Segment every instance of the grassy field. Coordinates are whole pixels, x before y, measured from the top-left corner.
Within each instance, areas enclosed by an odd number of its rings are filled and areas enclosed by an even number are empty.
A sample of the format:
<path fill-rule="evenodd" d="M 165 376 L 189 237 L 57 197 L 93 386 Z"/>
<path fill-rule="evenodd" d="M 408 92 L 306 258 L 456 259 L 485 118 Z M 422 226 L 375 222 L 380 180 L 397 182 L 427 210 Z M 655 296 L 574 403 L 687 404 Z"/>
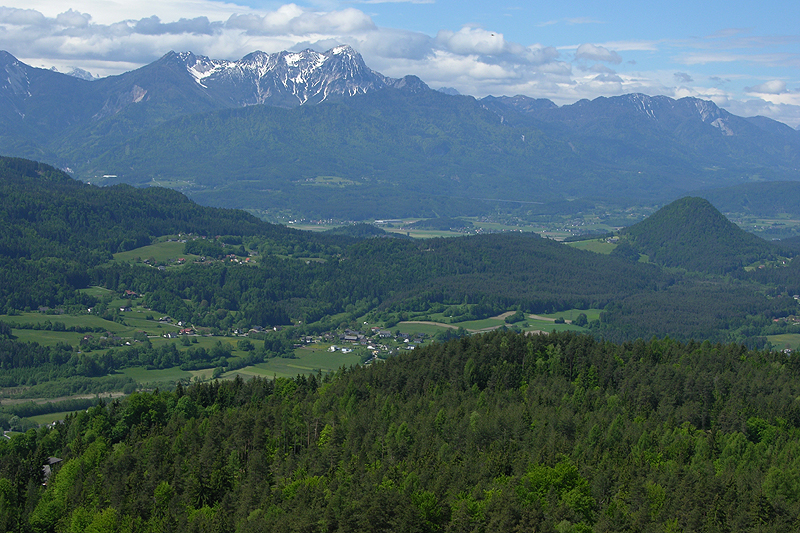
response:
<path fill-rule="evenodd" d="M 525 331 L 539 331 L 550 332 L 554 331 L 558 332 L 565 331 L 586 331 L 585 328 L 568 324 L 556 324 L 551 321 L 544 321 L 528 319 L 520 324 L 528 324 L 528 326 L 521 328 Z"/>
<path fill-rule="evenodd" d="M 121 252 L 113 255 L 114 261 L 127 262 L 131 262 L 138 259 L 143 260 L 151 258 L 157 262 L 164 263 L 169 263 L 174 261 L 179 258 L 185 258 L 188 263 L 200 257 L 198 256 L 184 253 L 185 244 L 177 241 L 170 242 L 161 242 L 124 252 Z"/>
<path fill-rule="evenodd" d="M 515 324 L 525 331 L 585 331 L 585 328 L 568 324 L 555 324 L 553 320 L 538 320 L 530 318 Z M 481 320 L 469 321 L 448 324 L 457 328 L 462 327 L 471 333 L 483 332 L 499 328 L 505 326 L 510 328 L 514 324 L 507 324 L 503 319 L 495 318 L 489 318 Z M 425 333 L 432 335 L 443 330 L 448 326 L 443 325 L 439 325 L 433 322 L 419 321 L 422 323 L 404 322 L 399 323 L 397 328 L 391 329 L 399 329 L 404 333 Z M 565 320 L 569 320 L 565 312 L 553 317 L 563 316 Z"/>
<path fill-rule="evenodd" d="M 618 245 L 613 243 L 608 243 L 603 240 L 592 239 L 592 240 L 569 242 L 565 243 L 565 244 L 574 248 L 604 254 L 610 254 Z"/>
<path fill-rule="evenodd" d="M 307 346 L 295 350 L 296 359 L 274 358 L 262 363 L 222 374 L 222 379 L 233 379 L 237 374 L 245 378 L 254 376 L 271 378 L 275 376 L 280 377 L 294 377 L 300 374 L 316 373 L 318 370 L 327 373 L 336 370 L 342 366 L 348 367 L 360 363 L 360 356 L 355 351 L 345 355 L 340 352 L 328 352 L 327 350 L 330 345 L 322 344 L 321 345 Z"/>
<path fill-rule="evenodd" d="M 79 289 L 79 292 L 95 297 L 99 299 L 105 296 L 114 294 L 114 292 L 109 289 L 102 287 L 97 286 L 93 286 L 85 289 Z"/>
<path fill-rule="evenodd" d="M 768 341 L 772 343 L 776 349 L 782 350 L 787 349 L 796 350 L 800 349 L 800 334 L 781 334 L 779 335 L 773 335 L 767 336 Z"/>
<path fill-rule="evenodd" d="M 394 328 L 388 328 L 392 331 L 398 330 L 402 333 L 411 335 L 419 333 L 432 336 L 438 333 L 450 329 L 453 329 L 446 326 L 439 325 L 432 323 L 399 322 Z"/>
<path fill-rule="evenodd" d="M 540 314 L 536 316 L 542 316 L 542 317 L 555 319 L 561 317 L 568 321 L 574 320 L 579 314 L 583 313 L 587 315 L 587 319 L 591 322 L 593 320 L 598 320 L 602 311 L 601 309 L 589 309 L 585 310 L 577 309 L 571 309 L 569 310 L 546 314 Z"/>
<path fill-rule="evenodd" d="M 29 419 L 38 424 L 41 425 L 49 424 L 53 422 L 58 420 L 62 420 L 69 414 L 70 414 L 76 411 L 65 411 L 61 412 L 51 413 L 29 417 Z"/>

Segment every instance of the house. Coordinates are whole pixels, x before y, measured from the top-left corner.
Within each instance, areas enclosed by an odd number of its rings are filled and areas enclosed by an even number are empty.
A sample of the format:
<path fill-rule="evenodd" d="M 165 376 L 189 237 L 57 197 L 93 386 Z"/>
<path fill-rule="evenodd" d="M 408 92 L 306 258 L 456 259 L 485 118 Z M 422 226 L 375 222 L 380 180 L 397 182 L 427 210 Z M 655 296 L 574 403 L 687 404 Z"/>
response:
<path fill-rule="evenodd" d="M 53 470 L 53 466 L 63 461 L 62 459 L 55 457 L 49 457 L 46 462 L 42 467 L 43 477 L 43 485 L 46 486 L 51 475 Z"/>

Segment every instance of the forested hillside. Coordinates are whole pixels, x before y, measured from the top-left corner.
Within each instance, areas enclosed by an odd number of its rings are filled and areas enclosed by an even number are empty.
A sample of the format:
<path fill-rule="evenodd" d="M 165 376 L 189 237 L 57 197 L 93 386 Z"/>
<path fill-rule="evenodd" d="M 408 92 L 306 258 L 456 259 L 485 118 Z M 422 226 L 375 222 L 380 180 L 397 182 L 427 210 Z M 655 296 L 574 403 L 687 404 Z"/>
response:
<path fill-rule="evenodd" d="M 89 269 L 111 260 L 111 254 L 147 245 L 156 237 L 173 234 L 259 236 L 288 248 L 307 242 L 310 236 L 281 226 L 266 223 L 242 211 L 217 209 L 200 206 L 176 191 L 159 188 L 136 189 L 126 185 L 103 188 L 86 185 L 47 165 L 22 159 L 0 158 L 0 264 L 5 282 L 0 287 L 0 310 L 76 303 L 81 299 L 73 292 L 90 284 Z M 337 242 L 334 237 L 317 236 L 314 240 L 319 243 Z"/>
<path fill-rule="evenodd" d="M 745 531 L 782 532 L 800 529 L 800 417 L 797 358 L 774 352 L 753 352 L 739 346 L 652 340 L 617 345 L 574 334 L 524 335 L 497 332 L 428 347 L 366 368 L 342 369 L 334 375 L 201 384 L 168 392 L 141 393 L 73 415 L 51 429 L 32 430 L 0 445 L 0 531 L 516 531 Z M 51 456 L 60 459 L 44 487 L 42 467 Z"/>

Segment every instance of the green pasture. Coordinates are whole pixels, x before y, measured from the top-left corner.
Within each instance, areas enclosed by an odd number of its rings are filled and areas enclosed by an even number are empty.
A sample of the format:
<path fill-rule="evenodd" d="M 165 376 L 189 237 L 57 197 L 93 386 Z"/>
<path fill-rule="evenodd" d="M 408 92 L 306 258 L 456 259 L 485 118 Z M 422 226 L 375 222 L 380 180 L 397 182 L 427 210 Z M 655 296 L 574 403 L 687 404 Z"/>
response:
<path fill-rule="evenodd" d="M 107 289 L 103 287 L 95 286 L 83 289 L 79 289 L 80 293 L 95 297 L 99 299 L 107 295 L 113 295 L 114 291 Z"/>
<path fill-rule="evenodd" d="M 300 374 L 308 374 L 320 371 L 324 373 L 332 372 L 343 366 L 349 367 L 360 363 L 360 355 L 355 351 L 345 355 L 340 352 L 327 352 L 328 345 L 314 345 L 300 348 L 294 351 L 296 358 L 291 359 L 283 358 L 273 358 L 268 361 L 223 374 L 222 379 L 233 379 L 237 374 L 245 378 L 252 377 L 294 377 Z"/>
<path fill-rule="evenodd" d="M 556 324 L 551 321 L 545 321 L 529 319 L 519 323 L 520 324 L 529 324 L 525 327 L 521 326 L 524 331 L 539 331 L 550 332 L 554 331 L 558 332 L 567 331 L 586 331 L 585 328 L 568 324 Z"/>
<path fill-rule="evenodd" d="M 45 330 L 19 329 L 13 329 L 12 333 L 16 338 L 17 341 L 24 342 L 35 342 L 43 346 L 54 346 L 59 343 L 66 343 L 73 346 L 78 345 L 85 334 L 72 332 L 60 332 Z"/>
<path fill-rule="evenodd" d="M 65 411 L 59 412 L 45 414 L 29 417 L 28 419 L 40 425 L 50 424 L 55 421 L 65 419 L 67 415 L 68 415 L 77 411 Z"/>
<path fill-rule="evenodd" d="M 608 243 L 603 240 L 592 239 L 594 240 L 567 242 L 565 244 L 574 248 L 604 254 L 610 254 L 618 245 L 614 243 Z"/>
<path fill-rule="evenodd" d="M 185 244 L 177 241 L 167 242 L 165 241 L 134 249 L 129 251 L 117 253 L 113 255 L 114 261 L 127 262 L 131 262 L 137 260 L 144 260 L 152 258 L 155 261 L 161 263 L 170 263 L 180 258 L 186 258 L 187 264 L 199 258 L 199 256 L 184 253 Z"/>
<path fill-rule="evenodd" d="M 539 313 L 537 316 L 554 319 L 563 318 L 568 321 L 574 320 L 578 315 L 582 313 L 586 314 L 587 318 L 590 322 L 593 320 L 599 320 L 602 309 L 571 309 L 554 313 Z M 532 320 L 528 320 L 530 323 Z"/>
<path fill-rule="evenodd" d="M 800 334 L 781 334 L 777 335 L 771 335 L 767 336 L 767 339 L 776 349 L 781 350 L 787 349 L 796 350 L 800 349 Z"/>
<path fill-rule="evenodd" d="M 398 329 L 402 333 L 411 335 L 419 333 L 433 336 L 440 332 L 445 331 L 452 328 L 431 323 L 420 323 L 400 322 L 394 327 L 389 329 L 393 332 Z M 459 325 L 452 325 L 457 328 Z"/>
<path fill-rule="evenodd" d="M 125 329 L 123 325 L 105 320 L 95 315 L 71 315 L 67 314 L 55 315 L 49 315 L 36 312 L 24 312 L 17 315 L 0 317 L 1 320 L 12 327 L 19 324 L 44 324 L 47 320 L 52 323 L 59 322 L 63 323 L 67 327 L 79 326 L 90 327 L 100 327 L 105 328 L 109 331 L 115 331 L 114 326 L 118 329 Z"/>

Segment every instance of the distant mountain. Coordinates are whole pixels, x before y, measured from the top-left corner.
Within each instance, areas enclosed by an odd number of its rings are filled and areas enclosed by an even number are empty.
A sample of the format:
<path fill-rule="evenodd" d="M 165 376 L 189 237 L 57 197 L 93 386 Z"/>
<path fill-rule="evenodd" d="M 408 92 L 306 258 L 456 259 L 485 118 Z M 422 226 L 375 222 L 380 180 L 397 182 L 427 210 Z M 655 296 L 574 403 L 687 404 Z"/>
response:
<path fill-rule="evenodd" d="M 622 169 L 647 172 L 649 164 L 672 168 L 673 180 L 680 180 L 678 174 L 691 175 L 696 188 L 712 186 L 721 180 L 738 182 L 733 168 L 749 168 L 748 175 L 759 175 L 766 179 L 796 178 L 800 169 L 800 135 L 786 125 L 764 117 L 744 118 L 733 115 L 712 102 L 689 97 L 677 100 L 664 96 L 649 96 L 641 94 L 628 94 L 622 96 L 579 101 L 574 104 L 557 107 L 547 100 L 535 100 L 522 97 L 491 99 L 491 105 L 521 112 L 523 118 L 554 136 L 567 140 L 588 159 Z"/>
<path fill-rule="evenodd" d="M 755 262 L 778 254 L 779 249 L 772 244 L 743 230 L 730 221 L 703 198 L 687 197 L 672 202 L 641 222 L 622 230 L 621 237 L 637 251 L 648 256 L 654 263 L 669 267 L 679 267 L 694 271 L 714 273 L 728 273 Z"/>
<path fill-rule="evenodd" d="M 800 180 L 800 132 L 764 117 L 746 119 L 730 114 L 710 102 L 689 98 L 678 100 L 634 94 L 559 107 L 549 100 L 520 96 L 477 99 L 431 90 L 419 77 L 389 78 L 368 68 L 359 54 L 346 45 L 323 52 L 309 50 L 271 54 L 255 52 L 237 61 L 216 60 L 190 53 L 170 52 L 157 61 L 126 74 L 90 81 L 26 65 L 5 52 L 0 52 L 0 153 L 45 161 L 93 183 L 161 184 L 178 188 L 201 203 L 258 210 L 280 208 L 299 215 L 362 218 L 420 215 L 458 216 L 495 209 L 498 201 L 521 205 L 576 198 L 628 198 L 632 201 L 664 201 L 694 190 L 728 186 L 751 180 Z M 323 178 L 333 176 L 341 186 L 332 189 Z"/>
<path fill-rule="evenodd" d="M 100 77 L 96 77 L 86 70 L 75 67 L 70 69 L 66 74 L 70 76 L 74 77 L 88 81 L 94 81 Z M 54 72 L 59 72 L 54 66 L 50 70 Z"/>

